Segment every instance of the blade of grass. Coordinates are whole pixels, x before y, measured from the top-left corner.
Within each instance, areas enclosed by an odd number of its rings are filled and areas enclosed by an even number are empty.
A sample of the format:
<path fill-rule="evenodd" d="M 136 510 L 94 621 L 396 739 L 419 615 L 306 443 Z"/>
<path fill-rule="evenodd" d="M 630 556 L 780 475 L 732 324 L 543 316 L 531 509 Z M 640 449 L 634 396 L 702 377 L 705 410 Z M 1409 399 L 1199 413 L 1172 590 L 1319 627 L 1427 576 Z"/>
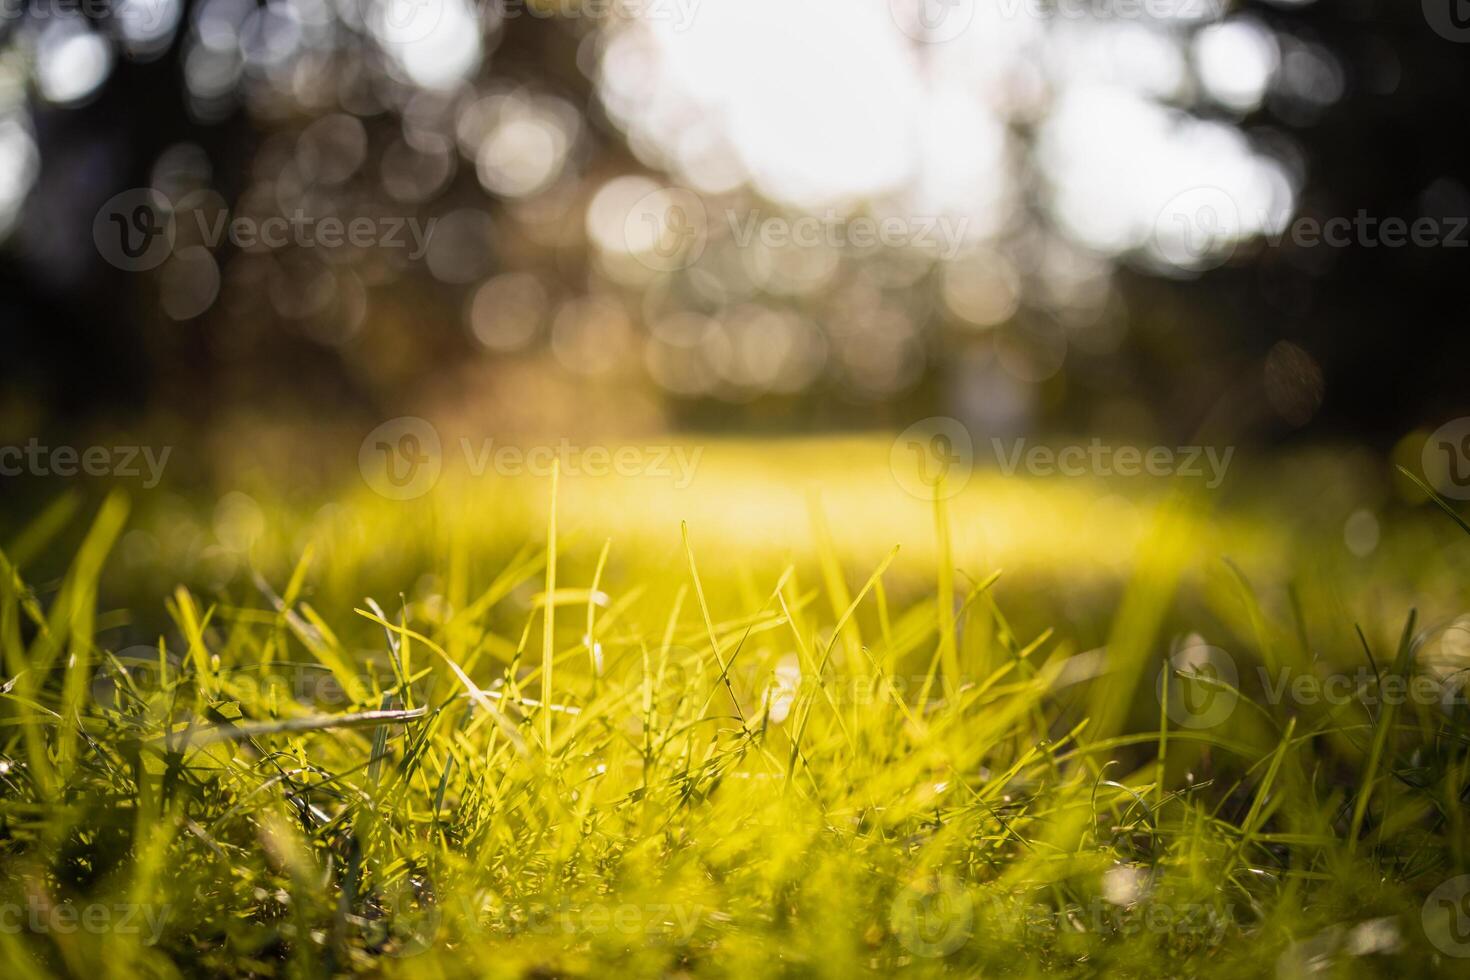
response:
<path fill-rule="evenodd" d="M 1398 699 L 1385 699 L 1374 729 L 1372 742 L 1355 801 L 1348 837 L 1349 853 L 1355 853 L 1378 773 L 1398 709 Z M 1412 639 L 1416 612 L 1411 610 L 1405 625 L 1391 672 L 1394 677 L 1405 678 L 1412 650 Z"/>
<path fill-rule="evenodd" d="M 559 472 L 559 460 L 553 462 L 551 477 L 551 489 L 547 536 L 546 583 L 545 593 L 548 598 L 544 608 L 541 691 L 543 722 L 543 748 L 549 754 L 551 750 L 553 731 L 553 713 L 546 706 L 552 704 L 554 647 L 555 603 L 557 571 L 557 503 Z"/>

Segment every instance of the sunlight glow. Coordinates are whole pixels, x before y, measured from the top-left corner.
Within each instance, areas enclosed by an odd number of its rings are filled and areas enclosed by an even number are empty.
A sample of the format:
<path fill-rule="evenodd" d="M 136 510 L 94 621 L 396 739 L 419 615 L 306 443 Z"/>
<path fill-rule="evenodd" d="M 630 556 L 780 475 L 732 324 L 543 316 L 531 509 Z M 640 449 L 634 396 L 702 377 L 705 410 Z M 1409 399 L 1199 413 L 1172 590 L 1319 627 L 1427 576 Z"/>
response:
<path fill-rule="evenodd" d="M 369 25 L 374 36 L 413 83 L 430 89 L 449 89 L 471 75 L 478 67 L 484 54 L 481 36 L 482 27 L 480 9 L 465 0 L 377 0 L 370 11 Z"/>
<path fill-rule="evenodd" d="M 1193 47 L 1194 58 L 1201 82 L 1216 101 L 1237 111 L 1248 111 L 1260 105 L 1279 62 L 1279 55 L 1273 34 L 1258 22 L 1247 19 L 1236 19 L 1206 27 L 1196 36 Z"/>
<path fill-rule="evenodd" d="M 1164 269 L 1199 269 L 1245 238 L 1281 226 L 1295 201 L 1285 171 L 1228 123 L 1197 120 L 1174 106 L 1189 96 L 1189 35 L 1151 19 L 1020 16 L 992 4 L 974 4 L 973 23 L 941 44 L 916 44 L 884 2 L 813 0 L 794 5 L 771 0 L 707 0 L 689 29 L 677 30 L 665 20 L 635 21 L 605 39 L 599 64 L 599 95 L 644 164 L 667 169 L 677 183 L 711 194 L 741 186 L 790 209 L 964 218 L 963 241 L 972 245 L 1003 238 L 1018 215 L 1022 147 L 1008 130 L 1017 119 L 1035 124 L 1048 210 L 1074 242 L 1106 254 L 1140 253 Z M 1274 35 L 1253 21 L 1240 19 L 1205 27 L 1192 54 L 1204 88 L 1217 102 L 1244 112 L 1261 101 L 1278 66 Z M 1158 223 L 1174 224 L 1170 200 L 1199 186 L 1217 190 L 1229 204 L 1206 212 L 1206 245 L 1183 248 L 1172 231 L 1157 234 Z M 749 52 L 762 51 L 759 71 L 749 71 Z"/>
<path fill-rule="evenodd" d="M 90 98 L 111 72 L 113 58 L 112 50 L 107 38 L 84 27 L 78 19 L 51 22 L 41 33 L 36 45 L 36 79 L 42 98 L 55 105 L 75 105 Z"/>

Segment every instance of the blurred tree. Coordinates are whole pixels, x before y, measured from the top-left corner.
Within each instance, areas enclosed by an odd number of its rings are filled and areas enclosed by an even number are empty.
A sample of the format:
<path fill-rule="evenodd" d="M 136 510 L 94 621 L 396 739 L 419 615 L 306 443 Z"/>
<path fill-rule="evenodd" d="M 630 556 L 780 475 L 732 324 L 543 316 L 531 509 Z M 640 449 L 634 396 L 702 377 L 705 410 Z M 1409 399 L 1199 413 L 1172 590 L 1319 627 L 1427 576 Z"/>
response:
<path fill-rule="evenodd" d="M 1079 333 L 1056 298 L 1030 281 L 1010 286 L 996 268 L 845 256 L 820 288 L 760 289 L 738 302 L 705 265 L 649 282 L 620 277 L 587 234 L 588 202 L 616 176 L 644 172 L 649 155 L 612 120 L 592 79 L 608 24 L 589 16 L 551 17 L 543 4 L 461 6 L 460 0 L 257 3 L 230 0 L 126 0 L 68 19 L 61 0 L 38 0 L 0 26 L 1 163 L 21 190 L 0 273 L 9 426 L 164 410 L 197 423 L 238 407 L 369 412 L 433 385 L 473 396 L 524 369 L 601 378 L 662 398 L 691 425 L 864 425 L 940 408 L 991 424 L 1147 427 L 1184 434 L 1204 424 L 1225 425 L 1236 438 L 1339 431 L 1390 440 L 1406 427 L 1465 409 L 1464 247 L 1387 247 L 1360 240 L 1340 249 L 1246 240 L 1217 269 L 1183 272 L 1134 252 L 1104 258 L 1106 284 Z M 1177 102 L 1197 116 L 1238 126 L 1296 179 L 1298 216 L 1435 217 L 1448 229 L 1467 214 L 1467 48 L 1433 29 L 1418 6 L 1379 0 L 1247 2 L 1231 8 L 1226 19 L 1269 26 L 1278 59 L 1265 99 L 1242 111 L 1199 82 L 1209 52 L 1185 44 L 1196 81 Z M 297 215 L 435 220 L 432 241 L 420 258 L 407 249 L 260 248 L 206 238 L 226 220 Z M 173 256 L 155 270 L 128 273 L 107 262 L 93 240 L 94 219 L 116 193 L 149 186 L 165 192 L 176 207 Z M 1021 169 L 1029 219 L 996 245 L 1039 266 L 1067 233 L 1030 163 Z M 682 359 L 699 344 L 719 351 L 718 378 Z M 1014 119 L 1011 133 L 1033 155 L 1034 119 Z M 776 275 L 803 276 L 800 257 L 778 255 Z M 990 330 L 956 326 L 954 310 L 988 323 Z M 1214 20 L 1168 28 L 1188 40 Z M 763 202 L 748 189 L 735 194 L 748 209 Z M 758 73 L 760 51 L 739 52 Z"/>

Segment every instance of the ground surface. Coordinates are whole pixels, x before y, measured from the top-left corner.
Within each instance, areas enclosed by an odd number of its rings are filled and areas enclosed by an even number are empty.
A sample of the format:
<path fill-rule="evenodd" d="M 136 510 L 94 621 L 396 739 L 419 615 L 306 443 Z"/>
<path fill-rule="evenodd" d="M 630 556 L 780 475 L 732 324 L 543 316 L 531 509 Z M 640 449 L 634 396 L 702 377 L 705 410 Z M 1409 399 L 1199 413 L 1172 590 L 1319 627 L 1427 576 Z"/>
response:
<path fill-rule="evenodd" d="M 683 486 L 677 471 L 624 478 L 563 475 L 553 523 L 551 478 L 446 471 L 428 494 L 390 501 L 355 474 L 338 495 L 294 496 L 267 481 L 224 495 L 69 496 L 15 524 L 1 572 L 0 953 L 10 975 L 320 975 L 834 975 L 870 970 L 1007 975 L 1454 975 L 1470 961 L 1467 721 L 1459 671 L 1470 664 L 1470 535 L 1387 476 L 1360 492 L 1360 459 L 1312 458 L 1241 473 L 1217 489 L 1187 480 L 1008 477 L 990 468 L 956 474 L 959 492 L 935 505 L 882 441 L 710 445 Z"/>

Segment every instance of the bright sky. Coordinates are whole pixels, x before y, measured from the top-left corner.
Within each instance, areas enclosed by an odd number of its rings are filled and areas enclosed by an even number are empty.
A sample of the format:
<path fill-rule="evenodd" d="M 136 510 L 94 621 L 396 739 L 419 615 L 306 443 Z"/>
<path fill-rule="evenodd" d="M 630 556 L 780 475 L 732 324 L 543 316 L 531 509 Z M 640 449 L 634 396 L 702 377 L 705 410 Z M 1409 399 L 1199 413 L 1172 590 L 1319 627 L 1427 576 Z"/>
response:
<path fill-rule="evenodd" d="M 606 46 L 599 81 L 602 97 L 645 163 L 667 169 L 678 183 L 714 194 L 747 182 L 763 196 L 796 209 L 848 208 L 921 215 L 950 214 L 970 217 L 969 236 L 984 239 L 1003 226 L 1020 190 L 1011 122 L 1034 124 L 1046 202 L 1061 227 L 1082 244 L 1110 254 L 1138 250 L 1163 267 L 1187 268 L 1208 263 L 1207 251 L 1254 232 L 1277 228 L 1289 215 L 1293 192 L 1284 171 L 1226 122 L 1200 122 L 1167 103 L 1192 92 L 1191 60 L 1206 95 L 1229 111 L 1244 111 L 1259 103 L 1278 64 L 1272 36 L 1253 21 L 1231 20 L 1205 30 L 1191 49 L 1184 21 L 1039 15 L 1028 0 L 812 0 L 702 0 L 685 23 L 670 5 L 655 5 L 641 22 L 616 33 Z M 1203 15 L 1217 8 L 1201 0 L 1179 9 Z"/>

